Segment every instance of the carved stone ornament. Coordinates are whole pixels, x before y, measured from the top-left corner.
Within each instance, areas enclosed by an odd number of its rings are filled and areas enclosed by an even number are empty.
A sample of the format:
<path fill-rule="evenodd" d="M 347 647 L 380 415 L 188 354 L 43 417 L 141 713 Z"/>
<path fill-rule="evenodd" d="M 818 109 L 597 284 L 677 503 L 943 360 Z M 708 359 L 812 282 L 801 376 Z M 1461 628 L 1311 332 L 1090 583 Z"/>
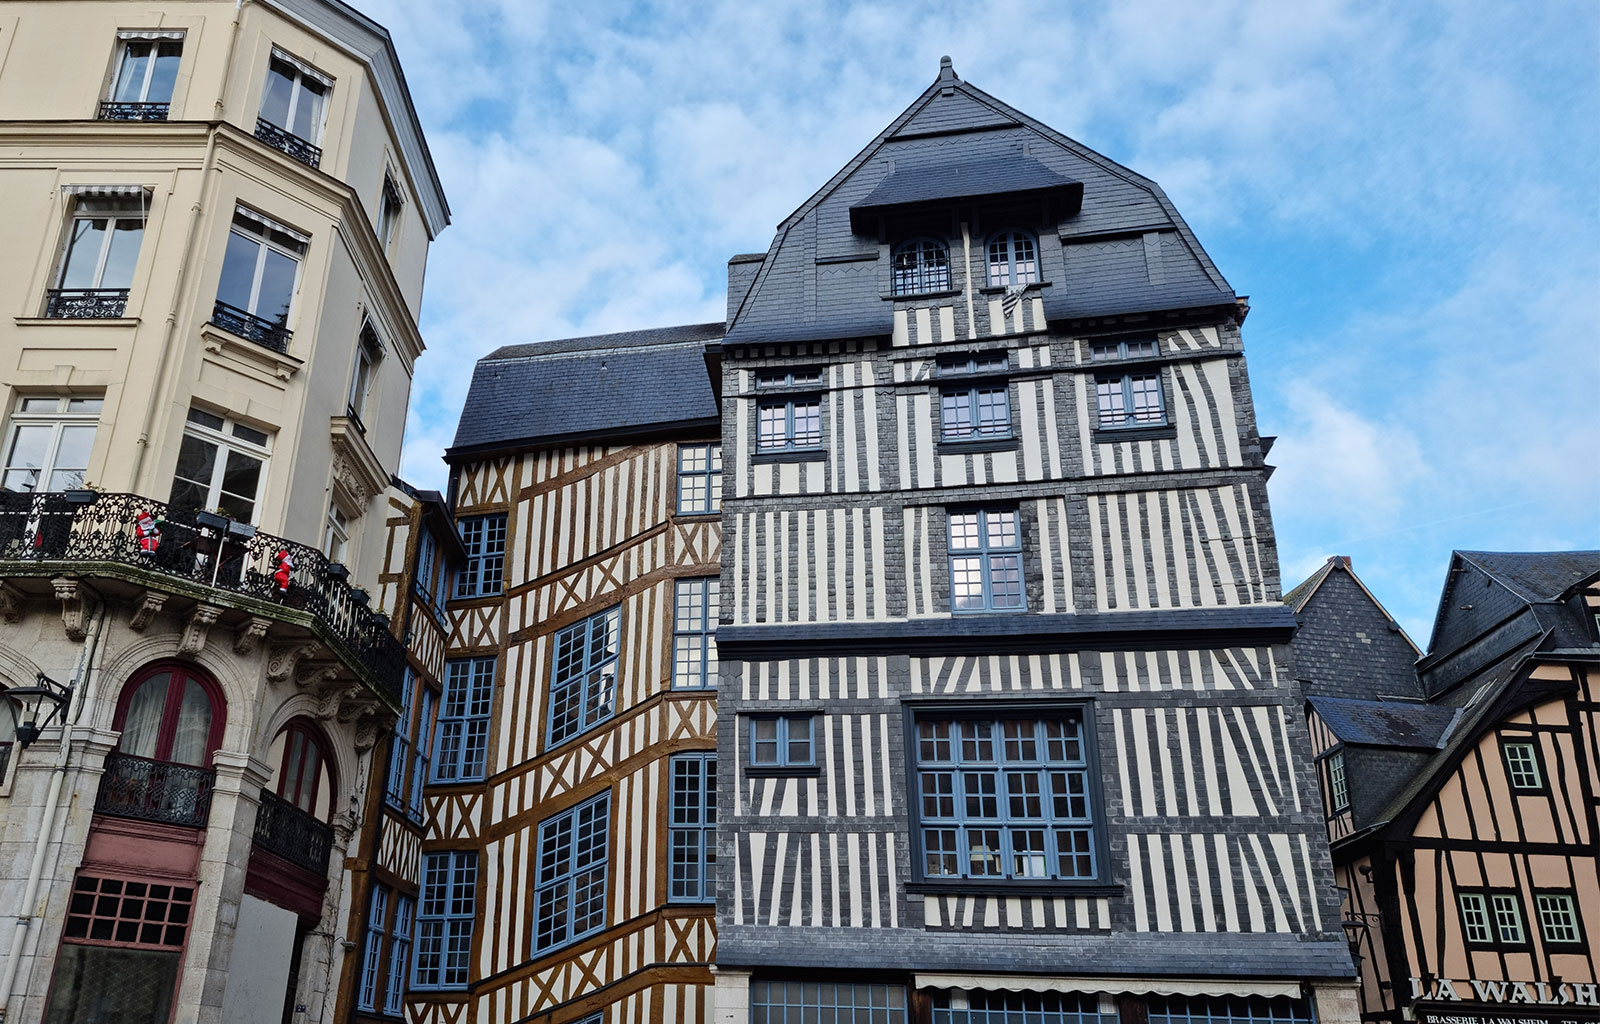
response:
<path fill-rule="evenodd" d="M 354 735 L 354 743 L 357 753 L 365 753 L 374 747 L 383 728 L 382 719 L 376 715 L 366 715 L 357 720 Z"/>
<path fill-rule="evenodd" d="M 267 675 L 269 680 L 276 683 L 284 682 L 293 676 L 300 661 L 318 650 L 321 646 L 316 643 L 301 641 L 270 644 L 268 648 Z"/>
<path fill-rule="evenodd" d="M 236 628 L 233 641 L 233 650 L 237 655 L 250 655 L 255 651 L 266 634 L 272 620 L 263 617 L 251 616 Z"/>
<path fill-rule="evenodd" d="M 84 588 L 79 580 L 63 577 L 51 579 L 55 595 L 62 603 L 62 616 L 64 628 L 67 636 L 71 641 L 80 642 L 85 639 L 88 615 L 91 604 L 89 592 Z"/>
<path fill-rule="evenodd" d="M 178 648 L 179 654 L 188 657 L 193 657 L 202 652 L 206 644 L 211 626 L 215 623 L 223 609 L 219 607 L 202 603 L 195 606 L 189 614 Z"/>
<path fill-rule="evenodd" d="M 7 623 L 15 624 L 20 621 L 25 600 L 25 595 L 13 585 L 5 581 L 0 581 L 0 614 Z"/>
<path fill-rule="evenodd" d="M 138 600 L 129 622 L 130 629 L 140 632 L 146 629 L 155 616 L 161 612 L 168 598 L 167 594 L 156 591 L 146 590 Z"/>
<path fill-rule="evenodd" d="M 349 457 L 342 448 L 337 449 L 332 461 L 331 470 L 334 481 L 341 485 L 357 508 L 365 508 L 373 496 L 364 484 L 360 475 L 356 473 Z"/>

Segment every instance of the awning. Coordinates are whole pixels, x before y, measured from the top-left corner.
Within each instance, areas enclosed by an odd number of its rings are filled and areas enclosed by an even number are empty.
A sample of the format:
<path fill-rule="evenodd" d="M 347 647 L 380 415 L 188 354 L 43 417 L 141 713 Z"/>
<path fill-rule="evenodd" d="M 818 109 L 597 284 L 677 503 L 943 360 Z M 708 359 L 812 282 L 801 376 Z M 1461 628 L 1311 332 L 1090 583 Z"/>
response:
<path fill-rule="evenodd" d="M 148 186 L 138 185 L 75 184 L 63 186 L 64 193 L 73 196 L 130 198 L 147 198 L 153 190 Z"/>
<path fill-rule="evenodd" d="M 1298 981 L 1265 981 L 1238 979 L 1206 979 L 1078 976 L 975 974 L 915 974 L 916 988 L 1088 993 L 1172 996 L 1251 996 L 1299 998 L 1303 993 Z"/>
<path fill-rule="evenodd" d="M 272 51 L 272 57 L 296 68 L 301 74 L 318 82 L 328 89 L 332 88 L 334 84 L 333 79 L 317 69 L 275 46 Z"/>
<path fill-rule="evenodd" d="M 117 39 L 122 40 L 184 40 L 185 32 L 181 30 L 122 30 L 117 33 Z"/>
<path fill-rule="evenodd" d="M 253 210 L 243 206 L 236 206 L 236 215 L 259 225 L 271 231 L 281 232 L 302 245 L 309 245 L 310 237 L 302 232 L 267 217 Z"/>
<path fill-rule="evenodd" d="M 912 207 L 991 196 L 1015 199 L 1037 196 L 1056 198 L 1061 204 L 1060 216 L 1074 214 L 1081 205 L 1083 184 L 1051 169 L 1035 158 L 1017 153 L 982 160 L 898 168 L 890 172 L 867 197 L 850 207 L 851 229 L 858 234 L 873 234 L 879 215 Z"/>

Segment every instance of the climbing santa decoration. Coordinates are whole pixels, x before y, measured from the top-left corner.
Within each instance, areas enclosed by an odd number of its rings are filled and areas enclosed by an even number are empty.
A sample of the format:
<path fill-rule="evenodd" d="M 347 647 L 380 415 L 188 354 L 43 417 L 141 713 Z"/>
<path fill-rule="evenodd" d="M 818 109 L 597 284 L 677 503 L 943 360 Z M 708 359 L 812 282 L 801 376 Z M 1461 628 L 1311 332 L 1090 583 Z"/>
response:
<path fill-rule="evenodd" d="M 290 579 L 294 565 L 294 561 L 287 548 L 280 548 L 274 556 L 274 560 L 276 567 L 272 577 L 280 595 L 286 594 L 289 587 Z"/>
<path fill-rule="evenodd" d="M 159 522 L 149 510 L 142 510 L 135 515 L 134 528 L 141 558 L 153 558 L 159 548 L 162 537 Z"/>

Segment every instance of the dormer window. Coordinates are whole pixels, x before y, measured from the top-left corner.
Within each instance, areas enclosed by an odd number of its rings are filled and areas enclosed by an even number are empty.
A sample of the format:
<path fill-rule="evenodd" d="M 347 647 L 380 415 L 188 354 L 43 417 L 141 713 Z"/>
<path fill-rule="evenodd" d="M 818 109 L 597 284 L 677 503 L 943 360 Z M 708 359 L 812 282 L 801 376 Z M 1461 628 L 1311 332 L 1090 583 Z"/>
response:
<path fill-rule="evenodd" d="M 1019 230 L 1010 230 L 994 236 L 988 244 L 988 283 L 990 287 L 1006 287 L 1039 283 L 1039 279 L 1036 243 L 1032 236 Z"/>
<path fill-rule="evenodd" d="M 943 243 L 931 238 L 917 238 L 902 243 L 895 248 L 893 255 L 893 295 L 905 295 L 948 290 L 951 286 L 948 247 Z"/>

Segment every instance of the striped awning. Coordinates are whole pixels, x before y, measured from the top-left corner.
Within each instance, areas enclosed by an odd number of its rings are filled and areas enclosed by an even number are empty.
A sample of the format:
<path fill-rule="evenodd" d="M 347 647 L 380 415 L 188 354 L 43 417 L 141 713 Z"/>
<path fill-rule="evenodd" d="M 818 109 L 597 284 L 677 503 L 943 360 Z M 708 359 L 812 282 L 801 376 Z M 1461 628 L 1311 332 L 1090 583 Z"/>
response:
<path fill-rule="evenodd" d="M 1299 998 L 1303 993 L 1298 981 L 1265 981 L 1241 979 L 1215 979 L 1034 975 L 917 973 L 914 984 L 919 988 L 971 990 L 998 990 L 1044 992 L 1098 993 L 1171 996 L 1254 996 Z"/>
<path fill-rule="evenodd" d="M 186 36 L 183 30 L 122 30 L 117 33 L 118 40 L 182 40 Z"/>
<path fill-rule="evenodd" d="M 334 80 L 326 74 L 286 52 L 278 48 L 274 47 L 272 51 L 272 57 L 285 63 L 295 68 L 304 76 L 318 82 L 326 88 L 331 89 L 334 84 Z"/>
<path fill-rule="evenodd" d="M 271 219 L 249 208 L 242 206 L 236 206 L 236 216 L 257 224 L 268 230 L 282 233 L 293 239 L 301 245 L 308 245 L 311 237 L 298 230 Z"/>
<path fill-rule="evenodd" d="M 151 187 L 142 185 L 79 184 L 63 185 L 64 194 L 75 196 L 133 198 L 146 198 L 152 193 Z"/>

